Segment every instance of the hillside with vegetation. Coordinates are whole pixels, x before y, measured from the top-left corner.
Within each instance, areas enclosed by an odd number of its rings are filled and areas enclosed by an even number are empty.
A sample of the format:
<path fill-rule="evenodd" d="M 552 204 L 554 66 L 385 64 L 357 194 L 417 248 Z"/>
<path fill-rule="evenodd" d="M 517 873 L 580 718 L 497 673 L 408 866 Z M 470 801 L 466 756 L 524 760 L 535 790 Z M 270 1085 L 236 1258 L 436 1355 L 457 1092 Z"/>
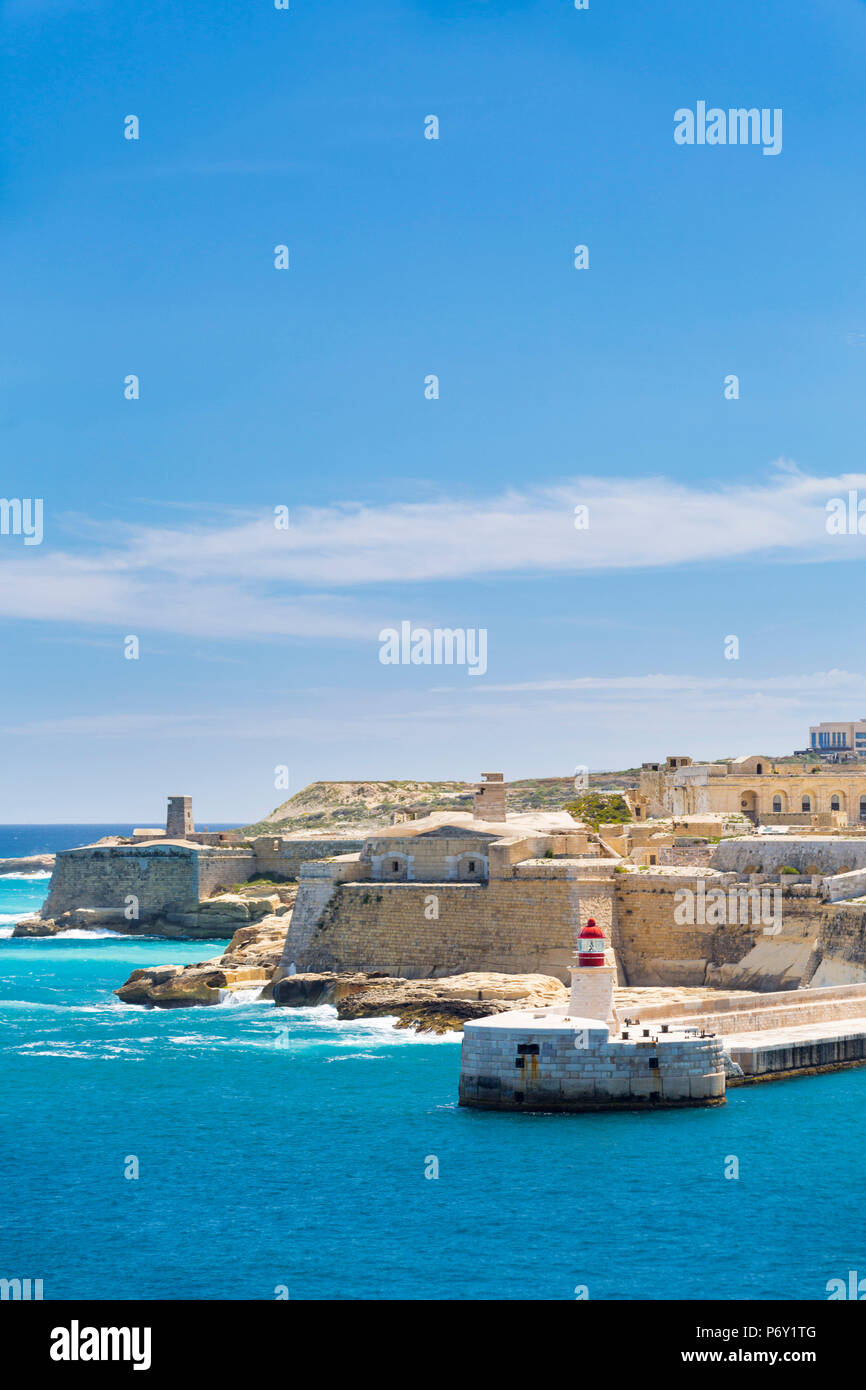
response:
<path fill-rule="evenodd" d="M 576 820 L 590 827 L 594 831 L 598 831 L 601 824 L 624 824 L 632 821 L 632 815 L 625 800 L 621 794 L 591 790 L 582 793 L 567 804 L 566 808 Z"/>
<path fill-rule="evenodd" d="M 280 805 L 261 821 L 244 827 L 247 834 L 261 834 L 277 831 L 284 834 L 337 835 L 357 837 L 389 824 L 394 811 L 412 811 L 423 814 L 453 810 L 471 812 L 473 805 L 473 785 L 465 782 L 397 781 L 313 782 Z M 509 813 L 562 810 L 575 798 L 575 789 L 573 777 L 518 780 L 507 785 L 507 809 Z M 621 773 L 589 773 L 589 786 L 597 791 L 623 790 L 637 786 L 638 770 L 630 769 Z"/>

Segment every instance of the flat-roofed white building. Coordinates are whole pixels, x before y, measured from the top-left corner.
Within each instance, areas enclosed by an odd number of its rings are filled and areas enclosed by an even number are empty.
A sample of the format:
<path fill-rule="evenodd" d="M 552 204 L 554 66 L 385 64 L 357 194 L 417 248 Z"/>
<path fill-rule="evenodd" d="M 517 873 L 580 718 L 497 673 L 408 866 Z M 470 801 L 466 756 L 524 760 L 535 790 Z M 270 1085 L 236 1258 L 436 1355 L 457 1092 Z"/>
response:
<path fill-rule="evenodd" d="M 866 719 L 849 721 L 825 722 L 810 727 L 809 748 L 820 753 L 847 752 L 866 757 Z"/>

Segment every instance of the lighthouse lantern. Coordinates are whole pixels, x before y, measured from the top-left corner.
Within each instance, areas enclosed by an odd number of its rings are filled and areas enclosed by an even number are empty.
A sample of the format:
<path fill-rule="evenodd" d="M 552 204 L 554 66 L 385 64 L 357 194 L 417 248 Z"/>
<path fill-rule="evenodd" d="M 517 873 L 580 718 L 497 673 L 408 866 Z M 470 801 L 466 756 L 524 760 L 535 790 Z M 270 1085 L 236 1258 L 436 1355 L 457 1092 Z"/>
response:
<path fill-rule="evenodd" d="M 598 967 L 605 965 L 605 938 L 603 932 L 598 926 L 594 918 L 590 918 L 579 934 L 577 945 L 578 951 L 578 967 Z"/>

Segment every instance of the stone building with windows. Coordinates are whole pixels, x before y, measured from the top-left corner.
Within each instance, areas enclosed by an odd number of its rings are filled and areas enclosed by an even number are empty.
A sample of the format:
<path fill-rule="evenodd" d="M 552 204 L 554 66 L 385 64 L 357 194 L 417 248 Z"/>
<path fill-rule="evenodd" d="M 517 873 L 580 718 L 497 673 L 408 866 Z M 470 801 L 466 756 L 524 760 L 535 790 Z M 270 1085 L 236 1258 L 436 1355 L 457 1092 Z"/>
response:
<path fill-rule="evenodd" d="M 866 768 L 858 764 L 795 768 L 777 765 L 772 758 L 761 755 L 744 756 L 727 763 L 696 763 L 681 755 L 671 755 L 663 762 L 642 764 L 638 791 L 631 799 L 636 820 L 709 814 L 742 814 L 755 825 L 791 825 L 826 829 L 836 827 L 866 825 Z"/>
<path fill-rule="evenodd" d="M 490 846 L 505 840 L 522 842 L 529 837 L 544 837 L 543 853 L 551 837 L 565 849 L 566 844 L 585 849 L 588 836 L 567 812 L 531 813 L 511 815 L 499 822 L 488 820 L 471 812 L 437 812 L 420 819 L 399 823 L 379 831 L 366 840 L 357 858 L 361 875 L 377 882 L 485 882 L 489 877 Z"/>

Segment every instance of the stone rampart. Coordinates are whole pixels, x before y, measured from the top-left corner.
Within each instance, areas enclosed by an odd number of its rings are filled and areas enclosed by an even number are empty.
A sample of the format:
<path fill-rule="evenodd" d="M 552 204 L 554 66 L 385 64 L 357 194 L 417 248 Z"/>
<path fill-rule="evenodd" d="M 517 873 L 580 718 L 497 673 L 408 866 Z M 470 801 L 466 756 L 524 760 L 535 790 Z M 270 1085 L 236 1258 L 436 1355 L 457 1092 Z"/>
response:
<path fill-rule="evenodd" d="M 122 916 L 129 897 L 137 898 L 140 920 L 159 915 L 168 904 L 190 904 L 247 879 L 255 870 L 255 859 L 249 850 L 215 849 L 172 843 L 143 846 L 90 846 L 57 853 L 48 896 L 41 915 L 48 919 L 78 908 L 113 910 Z"/>
<path fill-rule="evenodd" d="M 805 974 L 803 982 L 813 988 L 857 983 L 866 979 L 866 904 L 848 903 L 829 903 L 823 911 L 812 958 L 812 970 Z"/>
<path fill-rule="evenodd" d="M 248 848 L 230 849 L 217 849 L 202 848 L 198 854 L 198 880 L 199 898 L 204 899 L 219 891 L 230 890 L 234 885 L 246 882 L 250 876 L 259 871 L 255 857 Z"/>
<path fill-rule="evenodd" d="M 251 841 L 256 863 L 255 873 L 277 873 L 288 878 L 298 878 L 302 865 L 310 861 L 325 860 L 335 856 L 360 852 L 364 841 L 342 838 L 323 838 L 291 839 L 279 836 L 259 835 Z"/>
<path fill-rule="evenodd" d="M 696 867 L 709 867 L 716 845 L 705 842 L 698 842 L 691 844 L 683 844 L 661 845 L 657 850 L 659 866 Z M 652 851 L 652 843 L 645 847 Z"/>
<path fill-rule="evenodd" d="M 54 917 L 77 908 L 111 909 L 122 915 L 127 897 L 131 895 L 138 899 L 140 915 L 158 913 L 167 902 L 196 902 L 199 892 L 198 851 L 190 847 L 167 845 L 146 847 L 88 847 L 58 852 L 47 899 L 42 911 L 42 917 Z"/>
<path fill-rule="evenodd" d="M 866 836 L 844 837 L 754 835 L 747 837 L 722 840 L 717 847 L 711 861 L 712 867 L 724 871 L 732 871 L 742 875 L 754 872 L 777 873 L 784 867 L 793 867 L 805 874 L 835 875 L 866 868 Z"/>
<path fill-rule="evenodd" d="M 707 869 L 693 870 L 673 866 L 664 868 L 613 875 L 616 900 L 615 918 L 618 961 L 627 983 L 636 986 L 668 984 L 692 986 L 705 984 L 708 964 L 740 959 L 753 945 L 754 930 L 737 928 L 730 930 L 721 925 L 677 921 L 678 890 L 696 893 L 700 881 L 708 888 L 720 887 L 726 890 L 735 878 Z"/>
<path fill-rule="evenodd" d="M 299 970 L 381 970 L 411 979 L 484 971 L 549 974 L 567 983 L 573 958 L 575 927 L 581 916 L 593 915 L 609 936 L 613 925 L 613 890 L 610 881 L 566 877 L 566 861 L 539 861 L 545 877 L 477 883 L 331 883 L 324 889 L 305 868 L 286 943 L 284 965 L 294 962 Z M 558 864 L 559 875 L 552 874 L 553 864 Z"/>
<path fill-rule="evenodd" d="M 302 970 L 381 970 L 412 979 L 478 970 L 550 974 L 567 983 L 576 923 L 594 915 L 615 950 L 619 984 L 637 986 L 681 985 L 771 991 L 809 984 L 828 985 L 866 979 L 866 904 L 828 904 L 826 884 L 779 879 L 750 883 L 734 874 L 703 868 L 670 867 L 618 872 L 609 860 L 534 859 L 510 864 L 504 854 L 488 883 L 348 881 L 367 872 L 355 856 L 304 865 L 283 964 Z M 694 893 L 722 889 L 725 913 L 719 921 L 707 910 L 705 919 L 683 920 L 681 889 Z"/>
<path fill-rule="evenodd" d="M 866 895 L 866 868 L 829 876 L 824 882 L 831 901 L 842 901 Z"/>

